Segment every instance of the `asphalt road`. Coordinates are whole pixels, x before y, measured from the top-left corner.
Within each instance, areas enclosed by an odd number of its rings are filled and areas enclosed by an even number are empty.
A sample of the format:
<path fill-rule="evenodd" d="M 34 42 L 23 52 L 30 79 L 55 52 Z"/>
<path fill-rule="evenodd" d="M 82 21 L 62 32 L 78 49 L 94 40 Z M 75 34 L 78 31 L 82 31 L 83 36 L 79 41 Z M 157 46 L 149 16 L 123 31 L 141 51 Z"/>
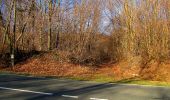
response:
<path fill-rule="evenodd" d="M 112 84 L 108 83 L 99 83 L 83 81 L 77 81 L 61 79 L 47 78 L 40 78 L 21 76 L 17 75 L 5 74 L 0 74 L 0 100 L 170 100 L 170 88 L 162 87 L 143 86 L 135 85 Z"/>

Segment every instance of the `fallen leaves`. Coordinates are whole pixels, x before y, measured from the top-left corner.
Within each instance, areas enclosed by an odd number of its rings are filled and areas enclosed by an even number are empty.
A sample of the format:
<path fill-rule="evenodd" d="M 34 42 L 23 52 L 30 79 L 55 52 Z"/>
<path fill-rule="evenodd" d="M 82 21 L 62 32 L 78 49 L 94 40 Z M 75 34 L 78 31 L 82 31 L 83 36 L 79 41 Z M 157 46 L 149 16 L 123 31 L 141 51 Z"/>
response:
<path fill-rule="evenodd" d="M 159 81 L 166 81 L 170 82 L 170 73 L 169 75 L 170 68 L 170 64 L 160 64 L 158 68 L 158 62 L 154 62 L 152 63 L 140 73 L 141 69 L 139 66 L 129 66 L 127 62 L 120 62 L 115 64 L 109 63 L 104 64 L 99 66 L 88 66 L 76 64 L 74 64 L 67 62 L 62 62 L 55 60 L 52 53 L 47 53 L 40 56 L 34 57 L 27 60 L 23 62 L 16 65 L 13 69 L 7 68 L 4 70 L 22 73 L 26 73 L 34 75 L 47 76 L 67 77 L 73 77 L 82 79 L 95 80 L 105 80 L 105 79 L 110 81 L 113 80 L 120 80 L 127 79 L 135 77 L 139 77 L 146 80 Z"/>

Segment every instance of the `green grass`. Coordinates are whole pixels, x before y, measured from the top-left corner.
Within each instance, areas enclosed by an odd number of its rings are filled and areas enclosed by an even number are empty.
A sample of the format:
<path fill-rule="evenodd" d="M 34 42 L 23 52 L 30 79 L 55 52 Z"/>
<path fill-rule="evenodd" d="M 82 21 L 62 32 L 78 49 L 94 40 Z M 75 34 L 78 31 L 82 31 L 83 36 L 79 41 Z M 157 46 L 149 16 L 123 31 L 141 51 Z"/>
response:
<path fill-rule="evenodd" d="M 130 80 L 132 81 L 127 83 L 130 84 L 135 84 L 142 85 L 146 85 L 159 86 L 163 86 L 170 87 L 170 83 L 166 82 L 155 81 L 141 80 Z"/>
<path fill-rule="evenodd" d="M 104 82 L 118 83 L 123 84 L 130 84 L 145 85 L 159 86 L 163 86 L 170 87 L 170 82 L 165 82 L 157 81 L 143 80 L 139 78 L 134 77 L 134 78 L 125 79 L 117 81 L 118 80 L 115 80 L 111 77 L 109 77 L 105 76 L 99 75 L 94 79 L 91 81 Z"/>
<path fill-rule="evenodd" d="M 104 75 L 100 74 L 97 74 L 93 76 L 91 80 L 93 81 L 100 82 L 111 82 L 115 81 L 114 78 L 114 77 Z"/>
<path fill-rule="evenodd" d="M 95 75 L 94 76 L 90 78 L 84 77 L 72 77 L 70 78 L 68 77 L 66 78 L 76 80 L 83 81 L 81 80 L 86 81 L 103 82 L 108 83 L 123 84 L 129 84 L 144 85 L 159 86 L 161 86 L 170 87 L 170 82 L 166 82 L 156 81 L 143 80 L 138 78 L 133 78 L 120 80 L 118 81 L 113 78 L 114 77 L 110 77 L 103 75 L 99 75 L 101 74 L 97 75 L 99 74 Z"/>

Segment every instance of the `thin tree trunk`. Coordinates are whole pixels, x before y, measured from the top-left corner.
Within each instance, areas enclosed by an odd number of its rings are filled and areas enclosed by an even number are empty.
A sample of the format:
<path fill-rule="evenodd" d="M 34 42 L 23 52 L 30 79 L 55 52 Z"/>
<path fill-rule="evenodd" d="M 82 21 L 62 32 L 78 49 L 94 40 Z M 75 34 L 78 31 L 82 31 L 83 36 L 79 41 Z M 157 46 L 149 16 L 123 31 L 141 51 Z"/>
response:
<path fill-rule="evenodd" d="M 44 21 L 43 23 L 44 19 L 43 12 L 43 7 L 42 0 L 40 0 L 41 15 L 42 19 L 40 29 L 40 39 L 39 37 L 40 41 L 40 51 L 42 51 L 43 45 L 42 35 L 43 33 L 43 29 Z"/>
<path fill-rule="evenodd" d="M 48 39 L 48 50 L 49 50 L 53 49 L 51 48 L 51 44 L 52 30 L 52 0 L 50 0 L 49 3 L 49 13 L 48 11 L 49 15 L 49 19 L 48 17 L 49 22 L 49 26 Z"/>
<path fill-rule="evenodd" d="M 60 2 L 61 4 L 60 0 L 58 0 L 58 5 L 57 9 L 58 15 L 58 25 L 57 23 L 58 27 L 56 38 L 56 48 L 60 47 L 59 46 L 59 43 L 60 39 L 59 41 L 60 37 Z"/>

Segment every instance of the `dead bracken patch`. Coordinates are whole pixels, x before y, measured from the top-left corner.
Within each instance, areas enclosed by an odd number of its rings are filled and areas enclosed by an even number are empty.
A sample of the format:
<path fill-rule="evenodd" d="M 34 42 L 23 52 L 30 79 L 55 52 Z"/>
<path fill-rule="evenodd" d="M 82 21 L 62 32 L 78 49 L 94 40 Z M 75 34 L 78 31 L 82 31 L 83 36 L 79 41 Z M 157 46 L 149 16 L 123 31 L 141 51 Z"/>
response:
<path fill-rule="evenodd" d="M 127 63 L 129 62 L 121 62 L 114 64 L 110 63 L 106 63 L 99 66 L 89 66 L 85 65 L 73 64 L 69 62 L 62 62 L 54 58 L 52 53 L 48 53 L 33 57 L 23 62 L 16 65 L 15 67 L 11 68 L 6 68 L 0 67 L 1 68 L 0 70 L 10 71 L 18 73 L 26 73 L 34 75 L 47 76 L 66 77 L 72 77 L 84 79 L 89 80 L 97 78 L 108 78 L 112 80 L 117 81 L 125 79 L 129 79 L 135 77 L 140 78 L 146 80 L 157 81 L 161 81 L 170 82 L 170 73 L 169 75 L 170 69 L 170 64 L 160 63 L 159 65 L 157 62 L 153 62 L 149 63 L 147 67 L 145 69 L 141 69 L 141 67 L 139 66 L 131 66 Z"/>
<path fill-rule="evenodd" d="M 142 73 L 141 71 L 142 78 L 146 80 L 161 81 L 170 82 L 170 72 L 169 74 L 170 70 L 170 64 L 169 63 L 165 63 L 165 62 L 160 63 L 153 61 L 151 61 L 145 69 L 143 69 Z"/>
<path fill-rule="evenodd" d="M 86 66 L 82 66 L 73 64 L 65 63 L 57 61 L 54 59 L 53 58 L 51 54 L 45 54 L 40 57 L 34 57 L 30 59 L 29 59 L 23 63 L 23 62 L 18 64 L 14 67 L 12 68 L 8 68 L 4 70 L 9 70 L 14 72 L 18 72 L 27 73 L 35 75 L 52 76 L 76 76 L 87 75 L 91 73 L 92 73 L 93 68 L 88 67 Z"/>

